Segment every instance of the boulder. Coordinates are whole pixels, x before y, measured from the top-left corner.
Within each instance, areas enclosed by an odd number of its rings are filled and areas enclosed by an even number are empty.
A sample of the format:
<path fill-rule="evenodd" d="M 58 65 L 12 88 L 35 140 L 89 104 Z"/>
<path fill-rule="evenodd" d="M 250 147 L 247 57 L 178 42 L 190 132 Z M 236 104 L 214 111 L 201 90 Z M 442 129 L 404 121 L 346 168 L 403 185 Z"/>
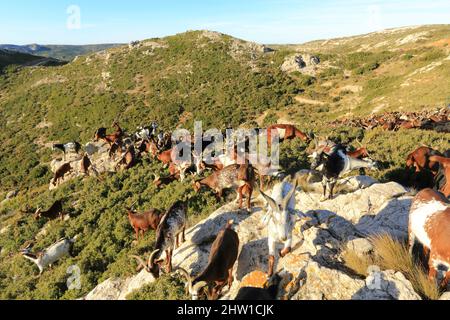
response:
<path fill-rule="evenodd" d="M 353 295 L 364 287 L 365 284 L 363 280 L 355 279 L 341 271 L 320 266 L 317 262 L 311 260 L 307 265 L 304 270 L 306 274 L 306 279 L 303 285 L 298 292 L 298 293 L 293 296 L 292 300 L 348 300 L 352 299 Z"/>
<path fill-rule="evenodd" d="M 368 240 L 364 238 L 358 238 L 356 239 L 350 240 L 347 244 L 347 249 L 352 251 L 356 253 L 357 255 L 361 256 L 369 254 L 374 250 L 372 243 Z"/>
<path fill-rule="evenodd" d="M 402 273 L 390 270 L 384 271 L 380 271 L 378 267 L 373 267 L 372 271 L 365 281 L 365 287 L 358 291 L 353 297 L 354 300 L 421 300 L 420 296 L 415 292 L 411 284 Z"/>
<path fill-rule="evenodd" d="M 443 293 L 440 298 L 439 300 L 450 300 L 450 291 Z"/>
<path fill-rule="evenodd" d="M 297 72 L 311 76 L 315 76 L 318 66 L 320 63 L 320 59 L 316 56 L 311 55 L 306 53 L 302 54 L 297 54 L 287 57 L 281 67 L 281 70 L 288 73 Z"/>

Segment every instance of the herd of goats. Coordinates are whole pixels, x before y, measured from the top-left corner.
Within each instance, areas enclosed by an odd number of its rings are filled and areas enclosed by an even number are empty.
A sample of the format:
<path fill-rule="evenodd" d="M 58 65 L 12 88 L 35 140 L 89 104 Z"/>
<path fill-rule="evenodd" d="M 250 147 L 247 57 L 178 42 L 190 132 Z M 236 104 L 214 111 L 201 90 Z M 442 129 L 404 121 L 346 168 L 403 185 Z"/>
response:
<path fill-rule="evenodd" d="M 222 198 L 224 189 L 232 189 L 237 192 L 240 210 L 245 196 L 247 201 L 247 209 L 251 214 L 251 199 L 254 188 L 260 193 L 267 204 L 267 212 L 263 221 L 268 231 L 268 271 L 269 285 L 265 288 L 241 288 L 236 299 L 275 299 L 280 276 L 274 273 L 275 256 L 285 257 L 291 252 L 292 234 L 296 221 L 305 216 L 295 208 L 295 191 L 299 184 L 297 176 L 282 176 L 268 169 L 268 165 L 258 165 L 238 158 L 237 150 L 228 154 L 218 156 L 213 164 L 203 163 L 201 155 L 194 154 L 192 167 L 173 161 L 172 152 L 174 148 L 170 133 L 158 132 L 158 125 L 154 123 L 147 127 L 139 127 L 135 135 L 127 136 L 118 124 L 114 122 L 115 132 L 107 135 L 107 129 L 101 128 L 95 134 L 95 141 L 103 141 L 108 144 L 111 158 L 119 155 L 119 163 L 128 168 L 134 166 L 141 155 L 145 154 L 169 167 L 170 176 L 164 178 L 156 177 L 154 184 L 160 187 L 178 179 L 184 180 L 187 170 L 193 169 L 192 175 L 201 174 L 208 169 L 212 173 L 205 178 L 194 179 L 193 186 L 198 193 L 203 186 L 212 189 L 218 198 Z M 208 299 L 218 299 L 225 286 L 231 287 L 233 281 L 232 270 L 238 256 L 239 236 L 232 228 L 233 221 L 228 221 L 227 225 L 218 233 L 212 245 L 207 266 L 194 279 L 186 270 L 179 268 L 172 270 L 172 252 L 185 241 L 185 232 L 187 221 L 187 201 L 177 201 L 165 213 L 153 208 L 140 214 L 131 208 L 127 208 L 127 214 L 137 240 L 149 230 L 156 230 L 156 241 L 147 261 L 138 256 L 132 256 L 141 267 L 158 279 L 161 272 L 178 272 L 187 279 L 186 285 L 192 298 L 197 299 L 204 293 Z M 450 183 L 450 150 L 443 153 L 427 147 L 420 147 L 409 155 L 406 160 L 407 167 L 414 168 L 416 172 L 427 171 L 434 175 L 435 186 L 421 191 L 415 196 L 410 210 L 409 229 L 409 241 L 411 249 L 417 242 L 422 245 L 429 261 L 429 276 L 446 286 L 450 278 Z M 340 177 L 353 170 L 362 169 L 377 170 L 377 163 L 369 158 L 367 149 L 363 147 L 353 151 L 348 147 L 327 139 L 320 139 L 302 132 L 292 125 L 277 124 L 269 127 L 267 132 L 278 136 L 280 141 L 298 138 L 308 143 L 314 139 L 315 149 L 310 155 L 312 170 L 322 173 L 323 201 L 333 198 L 335 185 Z M 74 239 L 65 238 L 39 253 L 32 253 L 29 245 L 20 252 L 39 267 L 40 273 L 47 267 L 68 254 Z M 36 210 L 35 219 L 63 219 L 63 207 L 61 201 L 57 201 L 48 211 Z M 66 153 L 80 151 L 81 145 L 74 142 L 63 145 L 54 145 L 54 149 L 59 149 Z M 276 176 L 270 196 L 264 192 L 264 176 Z M 92 167 L 88 154 L 84 153 L 81 171 L 88 174 Z M 66 167 L 56 171 L 53 181 L 54 184 L 70 169 Z M 283 244 L 283 249 L 276 252 L 277 243 Z M 259 174 L 259 185 L 256 179 Z"/>
<path fill-rule="evenodd" d="M 373 115 L 367 118 L 351 119 L 344 118 L 331 123 L 333 127 L 347 126 L 361 128 L 368 130 L 379 127 L 385 130 L 392 131 L 396 131 L 400 129 L 412 129 L 433 130 L 444 133 L 450 133 L 450 124 L 449 120 L 450 116 L 450 105 L 449 107 L 433 111 L 411 112 L 395 112 Z"/>

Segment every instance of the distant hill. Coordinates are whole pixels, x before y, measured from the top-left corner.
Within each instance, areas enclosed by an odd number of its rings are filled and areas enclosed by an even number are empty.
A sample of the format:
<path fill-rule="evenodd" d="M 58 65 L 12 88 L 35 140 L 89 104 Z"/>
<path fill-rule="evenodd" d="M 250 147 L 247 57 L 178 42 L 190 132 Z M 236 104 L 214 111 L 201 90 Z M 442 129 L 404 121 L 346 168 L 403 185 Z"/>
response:
<path fill-rule="evenodd" d="M 25 53 L 18 52 L 0 49 L 0 74 L 4 68 L 10 65 L 25 66 L 58 66 L 66 63 L 57 59 L 47 57 L 37 56 Z"/>
<path fill-rule="evenodd" d="M 28 54 L 37 55 L 45 57 L 49 57 L 61 60 L 68 61 L 73 60 L 76 56 L 88 54 L 112 48 L 119 46 L 121 44 L 108 44 L 86 45 L 38 45 L 40 44 L 20 45 L 4 44 L 0 45 L 0 49 L 2 49 Z"/>

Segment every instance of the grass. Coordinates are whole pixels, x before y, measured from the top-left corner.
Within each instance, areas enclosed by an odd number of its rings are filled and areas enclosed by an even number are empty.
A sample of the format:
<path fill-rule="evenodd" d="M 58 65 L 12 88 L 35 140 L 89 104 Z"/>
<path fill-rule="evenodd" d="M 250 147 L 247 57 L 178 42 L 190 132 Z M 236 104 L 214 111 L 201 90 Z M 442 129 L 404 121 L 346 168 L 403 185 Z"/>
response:
<path fill-rule="evenodd" d="M 374 247 L 373 254 L 360 255 L 348 248 L 342 251 L 342 258 L 346 267 L 352 270 L 357 274 L 366 277 L 370 266 L 375 265 L 379 266 L 382 270 L 392 270 L 400 272 L 404 274 L 406 278 L 410 281 L 415 291 L 425 298 L 431 300 L 438 300 L 440 296 L 440 292 L 436 282 L 429 279 L 426 272 L 413 258 L 409 253 L 408 249 L 405 243 L 399 241 L 386 234 L 374 236 L 370 239 Z"/>

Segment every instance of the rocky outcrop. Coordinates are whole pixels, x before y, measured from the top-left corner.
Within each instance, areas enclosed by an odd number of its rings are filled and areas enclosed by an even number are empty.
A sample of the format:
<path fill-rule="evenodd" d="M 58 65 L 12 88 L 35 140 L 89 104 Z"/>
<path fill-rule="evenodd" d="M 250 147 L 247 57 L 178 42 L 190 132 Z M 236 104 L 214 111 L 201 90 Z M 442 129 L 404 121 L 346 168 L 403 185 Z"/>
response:
<path fill-rule="evenodd" d="M 115 158 L 111 159 L 109 156 L 109 145 L 103 142 L 92 142 L 87 144 L 84 148 L 92 164 L 92 167 L 89 173 L 94 175 L 106 172 L 116 172 L 116 166 L 120 158 Z M 70 153 L 66 154 L 66 159 L 55 159 L 50 164 L 50 169 L 54 174 L 64 163 L 71 163 L 72 171 L 64 176 L 55 187 L 51 182 L 49 188 L 51 190 L 58 188 L 58 186 L 72 179 L 79 177 L 83 177 L 84 175 L 81 170 L 82 155 L 81 154 Z"/>
<path fill-rule="evenodd" d="M 298 72 L 311 76 L 315 76 L 317 70 L 320 63 L 320 59 L 316 56 L 311 55 L 306 53 L 302 54 L 298 54 L 287 57 L 281 67 L 281 70 L 287 73 Z"/>
<path fill-rule="evenodd" d="M 337 195 L 333 200 L 319 202 L 320 195 L 313 192 L 297 191 L 296 196 L 296 209 L 306 217 L 297 221 L 293 234 L 293 252 L 283 258 L 277 258 L 275 267 L 282 278 L 279 295 L 281 299 L 419 299 L 408 280 L 400 273 L 392 271 L 380 271 L 376 267 L 366 280 L 349 273 L 340 261 L 340 253 L 344 245 L 353 249 L 360 254 L 365 254 L 373 250 L 371 243 L 366 239 L 366 235 L 384 232 L 397 236 L 406 236 L 407 225 L 406 221 L 411 198 L 406 195 L 407 190 L 395 183 L 381 184 L 367 177 L 352 177 L 339 182 L 344 186 L 341 190 L 347 193 Z M 186 242 L 173 252 L 173 268 L 180 266 L 187 270 L 194 276 L 200 273 L 207 263 L 211 245 L 220 229 L 231 219 L 235 221 L 234 228 L 240 237 L 240 253 L 233 271 L 235 280 L 230 290 L 224 290 L 222 299 L 233 299 L 241 286 L 264 287 L 268 281 L 266 273 L 268 266 L 267 228 L 260 223 L 266 211 L 265 204 L 260 196 L 254 199 L 254 208 L 251 215 L 238 211 L 236 203 L 231 203 L 221 208 L 186 232 Z M 106 292 L 104 296 L 116 299 L 123 298 L 134 289 L 138 289 L 143 285 L 152 281 L 151 276 L 142 270 L 138 275 L 124 280 L 118 284 L 117 280 L 109 280 L 95 289 L 87 298 L 103 297 L 102 291 Z M 305 178 L 306 172 L 301 172 L 296 176 Z M 310 186 L 315 187 L 313 181 Z"/>
<path fill-rule="evenodd" d="M 393 271 L 391 270 L 381 271 L 374 266 L 372 273 L 365 279 L 365 287 L 355 293 L 352 299 L 359 300 L 421 300 L 420 296 L 415 292 L 411 284 L 402 273 Z"/>

